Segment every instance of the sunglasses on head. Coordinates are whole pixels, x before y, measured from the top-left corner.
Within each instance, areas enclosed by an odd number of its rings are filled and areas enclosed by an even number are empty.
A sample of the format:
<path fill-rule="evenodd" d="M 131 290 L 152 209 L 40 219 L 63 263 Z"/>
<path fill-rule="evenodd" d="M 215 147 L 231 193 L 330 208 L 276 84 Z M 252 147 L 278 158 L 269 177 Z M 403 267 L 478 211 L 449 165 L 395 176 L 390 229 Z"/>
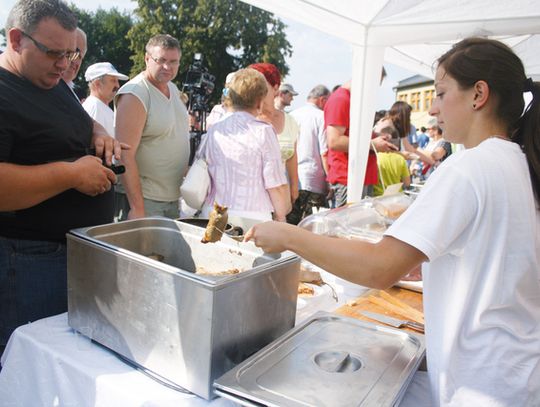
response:
<path fill-rule="evenodd" d="M 80 52 L 79 48 L 74 51 L 65 51 L 53 50 L 47 47 L 33 38 L 28 34 L 21 30 L 22 35 L 26 37 L 31 40 L 38 49 L 47 55 L 50 59 L 60 60 L 66 57 L 69 62 L 74 61 L 80 57 Z"/>

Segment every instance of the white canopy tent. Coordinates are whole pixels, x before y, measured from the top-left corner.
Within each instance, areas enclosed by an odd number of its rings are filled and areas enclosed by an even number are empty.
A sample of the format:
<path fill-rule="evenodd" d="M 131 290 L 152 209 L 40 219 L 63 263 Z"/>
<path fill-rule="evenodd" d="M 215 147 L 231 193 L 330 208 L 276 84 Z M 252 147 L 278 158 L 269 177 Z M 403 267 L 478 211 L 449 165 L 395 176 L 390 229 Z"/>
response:
<path fill-rule="evenodd" d="M 353 50 L 353 57 L 348 182 L 348 201 L 360 201 L 364 178 L 381 69 L 384 60 L 433 78 L 433 62 L 454 43 L 468 36 L 486 36 L 504 41 L 514 49 L 524 62 L 528 75 L 540 81 L 540 34 L 540 16 L 540 0 L 309 0 L 241 0 L 281 16 L 315 28 L 351 43 Z"/>

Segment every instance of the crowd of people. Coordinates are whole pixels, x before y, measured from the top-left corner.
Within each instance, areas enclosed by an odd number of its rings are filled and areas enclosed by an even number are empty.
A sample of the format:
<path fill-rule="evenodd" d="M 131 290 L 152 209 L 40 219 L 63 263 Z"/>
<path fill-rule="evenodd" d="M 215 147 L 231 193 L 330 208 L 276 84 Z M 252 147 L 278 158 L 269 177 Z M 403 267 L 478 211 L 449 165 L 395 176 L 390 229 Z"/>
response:
<path fill-rule="evenodd" d="M 348 280 L 370 287 L 387 287 L 424 261 L 429 263 L 424 279 L 428 363 L 433 397 L 443 405 L 511 405 L 506 402 L 522 405 L 540 400 L 539 318 L 540 310 L 538 204 L 540 200 L 539 85 L 526 78 L 522 63 L 510 49 L 496 41 L 472 38 L 461 41 L 439 59 L 435 82 L 437 96 L 429 113 L 435 118 L 418 132 L 411 122 L 411 106 L 400 100 L 374 119 L 363 196 L 381 196 L 388 186 L 400 183 L 407 189 L 413 181 L 426 182 L 424 191 L 377 244 L 316 236 L 295 226 L 315 209 L 347 205 L 351 81 L 330 91 L 325 85 L 314 85 L 302 107 L 289 111 L 293 98 L 299 95 L 292 84 L 283 83 L 277 66 L 264 62 L 254 63 L 227 76 L 221 103 L 212 110 L 196 157 L 206 160 L 211 185 L 200 213 L 207 217 L 215 202 L 229 209 L 229 214 L 261 221 L 245 237 L 269 252 L 292 250 L 308 260 Z M 13 330 L 21 324 L 67 311 L 66 234 L 70 229 L 150 216 L 179 217 L 180 186 L 188 168 L 190 154 L 189 113 L 175 80 L 183 56 L 178 39 L 163 33 L 149 39 L 145 49 L 145 70 L 130 79 L 106 60 L 89 66 L 84 75 L 91 94 L 80 95 L 74 82 L 87 49 L 87 34 L 77 27 L 77 17 L 62 0 L 19 0 L 10 12 L 6 26 L 7 47 L 0 58 L 0 354 Z M 523 115 L 523 92 L 533 92 L 532 103 Z M 112 169 L 115 163 L 125 166 L 125 173 L 118 177 Z M 464 145 L 464 151 L 452 155 L 453 145 Z"/>

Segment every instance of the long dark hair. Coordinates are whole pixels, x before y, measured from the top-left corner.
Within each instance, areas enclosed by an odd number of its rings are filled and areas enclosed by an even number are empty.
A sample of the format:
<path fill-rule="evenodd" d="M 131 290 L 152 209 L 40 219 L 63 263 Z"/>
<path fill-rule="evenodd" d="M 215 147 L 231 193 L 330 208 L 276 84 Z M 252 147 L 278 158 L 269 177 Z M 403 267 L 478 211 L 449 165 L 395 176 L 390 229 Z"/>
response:
<path fill-rule="evenodd" d="M 475 37 L 465 39 L 456 44 L 446 53 L 438 59 L 438 63 L 452 78 L 456 80 L 462 89 L 470 89 L 476 82 L 483 80 L 488 84 L 491 94 L 495 95 L 497 103 L 496 114 L 501 121 L 507 126 L 507 130 L 512 140 L 520 145 L 527 158 L 534 193 L 538 204 L 540 203 L 540 84 L 526 77 L 522 61 L 509 47 L 499 41 Z M 524 112 L 523 92 L 532 92 L 532 100 Z"/>
<path fill-rule="evenodd" d="M 411 125 L 410 118 L 412 109 L 410 105 L 403 101 L 396 101 L 391 107 L 387 114 L 387 115 L 391 120 L 394 126 L 398 132 L 401 139 L 408 136 L 410 132 Z"/>

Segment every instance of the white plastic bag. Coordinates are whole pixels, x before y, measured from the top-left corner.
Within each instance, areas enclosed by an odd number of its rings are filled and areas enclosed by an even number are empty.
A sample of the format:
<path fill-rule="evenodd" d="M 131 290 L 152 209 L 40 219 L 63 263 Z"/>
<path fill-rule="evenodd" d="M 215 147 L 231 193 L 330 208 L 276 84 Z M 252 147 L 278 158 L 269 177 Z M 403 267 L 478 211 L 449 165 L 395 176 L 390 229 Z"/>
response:
<path fill-rule="evenodd" d="M 206 161 L 201 158 L 196 158 L 188 172 L 180 188 L 182 198 L 192 209 L 201 209 L 207 196 L 210 185 L 210 178 Z"/>

